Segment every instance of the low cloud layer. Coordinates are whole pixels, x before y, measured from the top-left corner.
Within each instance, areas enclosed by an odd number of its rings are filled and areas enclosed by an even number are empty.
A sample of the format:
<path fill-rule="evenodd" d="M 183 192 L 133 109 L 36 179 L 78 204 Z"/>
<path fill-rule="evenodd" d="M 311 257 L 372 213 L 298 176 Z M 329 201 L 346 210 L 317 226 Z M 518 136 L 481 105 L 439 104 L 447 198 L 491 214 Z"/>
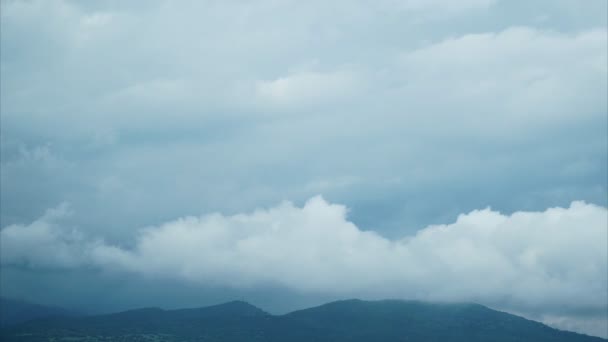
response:
<path fill-rule="evenodd" d="M 606 208 L 582 202 L 574 202 L 567 208 L 550 208 L 541 212 L 517 212 L 507 216 L 490 209 L 477 210 L 459 216 L 455 223 L 430 226 L 402 239 L 387 239 L 374 232 L 362 230 L 347 219 L 347 207 L 331 204 L 319 196 L 309 199 L 302 208 L 286 202 L 269 209 L 229 216 L 218 214 L 182 218 L 157 226 L 141 229 L 130 247 L 116 246 L 61 225 L 61 217 L 70 214 L 65 205 L 49 211 L 30 225 L 10 225 L 0 232 L 3 265 L 19 265 L 35 269 L 91 267 L 114 272 L 126 272 L 154 278 L 173 278 L 196 284 L 244 288 L 278 286 L 305 293 L 322 293 L 345 297 L 385 298 L 389 297 L 447 301 L 473 301 L 534 315 L 549 315 L 554 322 L 565 322 L 564 315 L 576 313 L 604 322 L 606 317 L 608 252 L 606 248 L 608 212 Z"/>

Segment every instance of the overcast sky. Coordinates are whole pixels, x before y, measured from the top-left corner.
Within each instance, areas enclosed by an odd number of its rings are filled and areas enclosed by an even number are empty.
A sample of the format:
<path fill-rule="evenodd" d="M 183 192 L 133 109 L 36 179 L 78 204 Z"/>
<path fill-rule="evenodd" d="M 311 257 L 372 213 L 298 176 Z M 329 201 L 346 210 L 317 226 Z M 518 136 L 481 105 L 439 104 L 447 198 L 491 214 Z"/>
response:
<path fill-rule="evenodd" d="M 397 298 L 477 302 L 569 329 L 608 337 L 608 104 L 608 2 L 604 0 L 572 1 L 441 0 L 309 1 L 1 1 L 0 128 L 1 189 L 1 295 L 98 313 L 141 306 L 186 307 L 243 298 L 273 313 L 342 298 Z"/>

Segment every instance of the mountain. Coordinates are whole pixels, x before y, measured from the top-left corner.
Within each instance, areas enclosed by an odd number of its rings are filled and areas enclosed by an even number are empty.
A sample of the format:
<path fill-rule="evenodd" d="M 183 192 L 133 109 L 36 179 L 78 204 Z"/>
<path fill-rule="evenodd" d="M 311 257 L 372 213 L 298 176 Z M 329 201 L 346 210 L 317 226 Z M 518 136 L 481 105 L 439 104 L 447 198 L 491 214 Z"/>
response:
<path fill-rule="evenodd" d="M 252 305 L 241 301 L 234 301 L 228 303 L 207 307 L 190 309 L 168 310 L 157 308 L 145 308 L 104 315 L 71 318 L 65 317 L 55 317 L 30 321 L 11 327 L 4 328 L 0 334 L 1 341 L 47 341 L 51 339 L 77 341 L 93 337 L 109 341 L 147 341 L 242 341 L 253 340 L 248 337 L 256 335 L 267 319 L 273 316 Z"/>
<path fill-rule="evenodd" d="M 314 308 L 293 312 L 282 317 L 298 332 L 293 337 L 285 340 L 296 341 L 314 340 L 316 336 L 324 336 L 324 339 L 334 341 L 491 341 L 497 342 L 526 341 L 605 341 L 604 339 L 557 330 L 540 323 L 517 316 L 494 310 L 478 304 L 445 304 L 414 301 L 389 300 L 377 301 L 346 300 L 327 304 Z"/>
<path fill-rule="evenodd" d="M 61 308 L 29 303 L 24 301 L 0 297 L 0 327 L 4 327 L 20 323 L 34 319 L 51 317 L 56 316 L 77 316 L 78 314 L 69 310 Z"/>
<path fill-rule="evenodd" d="M 606 341 L 605 339 L 557 330 L 537 322 L 475 304 L 444 304 L 396 300 L 374 301 L 348 300 L 335 302 L 279 316 L 273 316 L 247 303 L 239 301 L 195 309 L 165 310 L 154 308 L 147 308 L 106 315 L 83 317 L 59 317 L 34 320 L 3 329 L 0 335 L 3 341 L 80 341 L 223 341 L 230 342 L 253 341 L 333 341 L 338 342 L 389 341 L 473 341 L 513 342 L 518 341 L 558 342 L 562 341 L 585 342 Z"/>

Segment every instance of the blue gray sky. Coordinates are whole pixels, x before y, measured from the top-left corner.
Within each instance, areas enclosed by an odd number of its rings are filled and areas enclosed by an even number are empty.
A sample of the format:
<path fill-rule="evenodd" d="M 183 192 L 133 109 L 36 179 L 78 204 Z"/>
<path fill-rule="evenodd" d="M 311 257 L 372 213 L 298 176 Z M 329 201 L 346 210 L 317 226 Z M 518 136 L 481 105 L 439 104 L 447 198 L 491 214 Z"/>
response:
<path fill-rule="evenodd" d="M 569 1 L 432 0 L 328 1 L 19 1 L 1 1 L 0 123 L 2 295 L 96 312 L 155 305 L 170 307 L 206 305 L 240 297 L 271 311 L 279 312 L 340 298 L 412 298 L 448 301 L 475 301 L 564 328 L 608 337 L 607 213 L 608 137 L 608 4 L 605 0 Z"/>

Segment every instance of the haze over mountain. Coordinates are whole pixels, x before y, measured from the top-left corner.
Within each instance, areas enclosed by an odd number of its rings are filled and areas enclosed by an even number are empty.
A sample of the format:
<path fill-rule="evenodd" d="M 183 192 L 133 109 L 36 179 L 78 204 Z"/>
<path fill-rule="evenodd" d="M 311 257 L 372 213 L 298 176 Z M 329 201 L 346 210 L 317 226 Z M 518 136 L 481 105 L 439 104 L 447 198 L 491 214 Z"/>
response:
<path fill-rule="evenodd" d="M 42 305 L 29 303 L 24 301 L 0 297 L 0 327 L 4 327 L 24 322 L 35 319 L 50 317 L 71 316 L 78 316 L 79 314 L 63 308 L 46 306 Z"/>
<path fill-rule="evenodd" d="M 391 298 L 438 302 L 472 302 L 541 322 L 553 327 L 608 338 L 608 1 L 604 0 L 255 0 L 144 0 L 1 0 L 0 5 L 0 296 L 101 315 L 141 307 L 202 307 L 239 298 L 277 314 L 349 298 L 372 300 Z"/>

